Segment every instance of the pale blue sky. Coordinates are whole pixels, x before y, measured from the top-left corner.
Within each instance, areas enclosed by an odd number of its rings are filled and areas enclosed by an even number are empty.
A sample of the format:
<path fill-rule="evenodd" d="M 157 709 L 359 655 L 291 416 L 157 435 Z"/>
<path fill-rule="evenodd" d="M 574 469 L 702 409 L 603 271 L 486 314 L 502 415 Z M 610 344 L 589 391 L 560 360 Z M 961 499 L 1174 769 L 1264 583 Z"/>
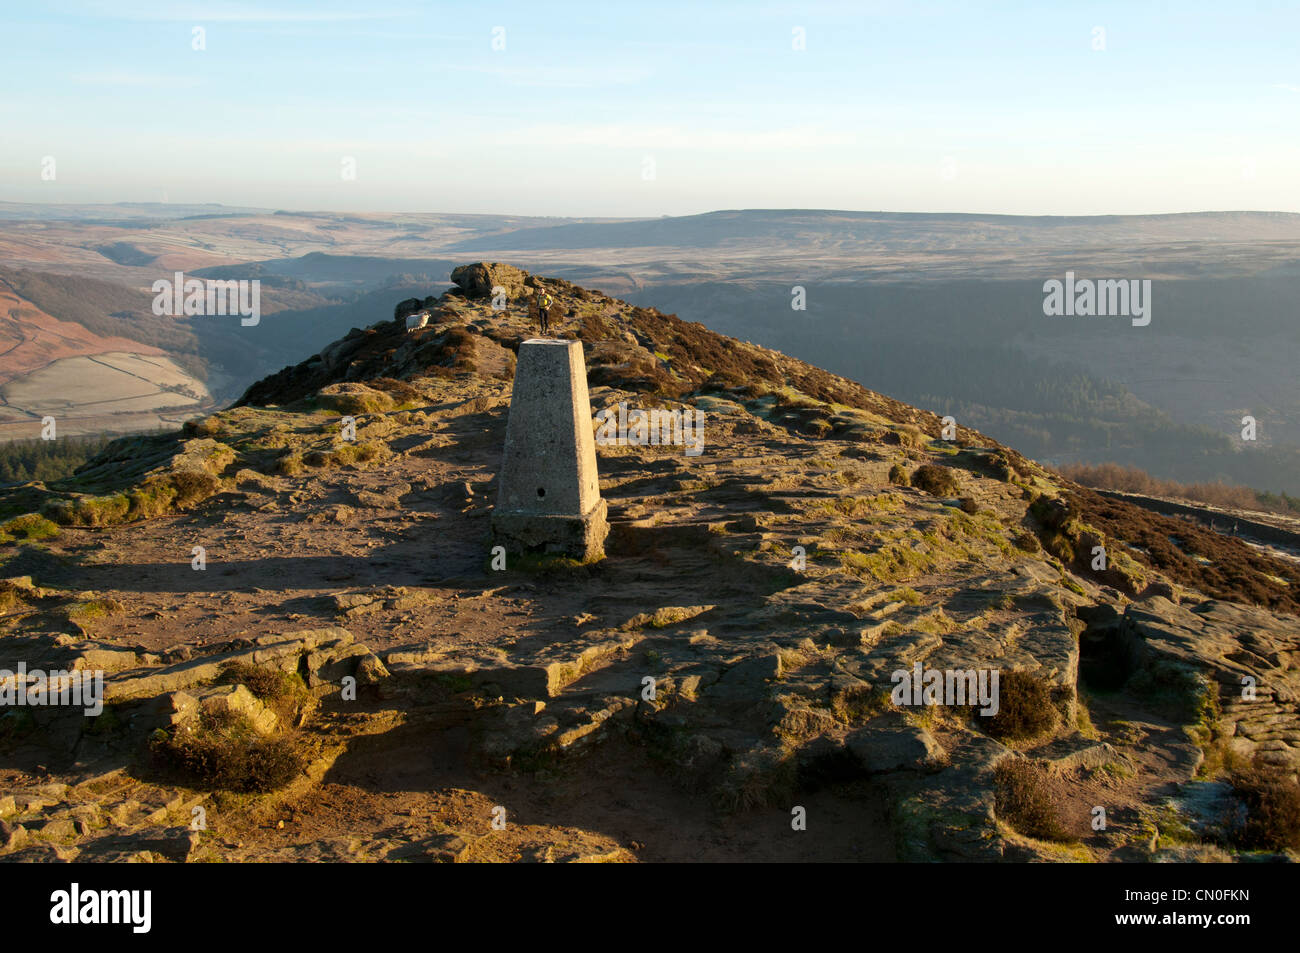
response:
<path fill-rule="evenodd" d="M 736 207 L 793 207 L 1054 214 L 1130 213 L 1244 208 L 1300 211 L 1300 11 L 1296 3 L 1087 2 L 639 3 L 417 3 L 410 0 L 172 3 L 137 0 L 3 2 L 1 9 L 0 200 L 216 202 L 300 209 L 439 211 L 604 216 L 682 214 Z M 45 155 L 56 158 L 56 181 L 40 180 Z M 791 49 L 795 27 L 806 30 L 806 51 Z M 356 179 L 341 177 L 344 156 L 356 160 Z M 193 28 L 203 27 L 207 49 L 193 50 Z M 494 27 L 504 27 L 505 50 L 492 50 Z M 1105 29 L 1105 51 L 1093 50 L 1095 27 Z"/>

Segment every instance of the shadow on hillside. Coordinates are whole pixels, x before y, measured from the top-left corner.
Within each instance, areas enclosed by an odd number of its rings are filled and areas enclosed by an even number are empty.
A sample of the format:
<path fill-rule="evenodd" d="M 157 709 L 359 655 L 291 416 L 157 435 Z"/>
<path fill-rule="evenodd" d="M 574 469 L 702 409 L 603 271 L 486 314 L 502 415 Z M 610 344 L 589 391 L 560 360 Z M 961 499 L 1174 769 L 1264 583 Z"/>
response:
<path fill-rule="evenodd" d="M 454 724 L 408 723 L 381 734 L 356 737 L 323 778 L 323 783 L 355 787 L 370 794 L 392 795 L 406 792 L 473 791 L 491 804 L 505 807 L 509 826 L 541 825 L 562 830 L 605 834 L 624 845 L 639 844 L 638 859 L 649 861 L 720 860 L 822 860 L 887 862 L 895 860 L 894 837 L 877 791 L 820 787 L 799 792 L 799 802 L 822 822 L 817 828 L 793 834 L 788 807 L 759 808 L 732 815 L 720 813 L 706 792 L 685 790 L 654 764 L 646 749 L 613 738 L 586 752 L 561 759 L 558 770 L 538 773 L 491 771 L 476 764 L 474 726 L 462 717 Z M 458 831 L 475 838 L 491 833 L 491 816 L 486 813 L 481 817 L 459 817 Z"/>

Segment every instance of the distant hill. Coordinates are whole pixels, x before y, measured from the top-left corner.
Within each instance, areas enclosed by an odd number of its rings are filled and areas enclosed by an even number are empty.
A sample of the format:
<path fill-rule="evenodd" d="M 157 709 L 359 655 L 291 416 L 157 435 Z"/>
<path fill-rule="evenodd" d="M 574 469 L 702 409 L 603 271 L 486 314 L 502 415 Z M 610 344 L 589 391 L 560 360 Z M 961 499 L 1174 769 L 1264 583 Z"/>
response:
<path fill-rule="evenodd" d="M 251 207 L 234 207 L 211 203 L 192 204 L 178 203 L 123 203 L 101 204 L 39 203 L 0 202 L 0 221 L 47 221 L 100 222 L 124 224 L 132 221 L 145 220 L 163 221 L 216 216 L 242 216 L 270 211 Z"/>
<path fill-rule="evenodd" d="M 420 276 L 429 282 L 445 286 L 449 284 L 448 275 L 456 263 L 453 259 L 388 258 L 372 256 L 339 255 L 322 252 L 312 252 L 299 257 L 265 260 L 244 265 L 212 267 L 194 270 L 194 276 L 206 278 L 259 278 L 266 282 L 293 280 L 300 282 L 298 288 L 306 288 L 308 283 L 319 285 L 380 285 L 392 283 L 393 279 L 404 276 Z"/>
<path fill-rule="evenodd" d="M 449 252 L 554 250 L 559 249 L 665 247 L 681 249 L 715 248 L 731 244 L 756 246 L 791 245 L 806 252 L 832 245 L 840 256 L 851 250 L 886 249 L 895 252 L 966 248 L 975 251 L 990 245 L 1009 247 L 1047 245 L 1058 248 L 1088 248 L 1117 244 L 1155 244 L 1173 242 L 1300 241 L 1300 214 L 1269 212 L 1214 212 L 1135 216 L 1018 216 L 939 213 L 901 213 L 822 210 L 727 210 L 696 215 L 605 223 L 586 223 L 524 228 L 498 235 L 471 239 L 451 245 Z"/>
<path fill-rule="evenodd" d="M 93 333 L 157 345 L 225 401 L 308 346 L 387 316 L 393 299 L 442 293 L 454 263 L 468 257 L 511 261 L 639 303 L 656 304 L 721 332 L 773 347 L 863 381 L 900 399 L 959 418 L 1054 464 L 1117 462 L 1181 482 L 1231 481 L 1273 492 L 1300 494 L 1300 383 L 1293 366 L 1300 340 L 1293 302 L 1300 296 L 1300 214 L 1244 211 L 1132 216 L 1018 216 L 803 209 L 726 210 L 657 219 L 585 219 L 434 213 L 379 214 L 248 210 L 201 206 L 17 206 L 1 204 L 0 275 L 25 273 L 28 298 L 51 315 L 80 323 Z M 230 322 L 160 320 L 136 304 L 152 282 L 180 267 L 195 276 L 261 280 L 266 317 L 253 334 Z M 1149 327 L 1044 316 L 1042 282 L 1066 275 L 1151 278 L 1155 314 Z M 1246 447 L 1237 436 L 1247 413 L 1260 421 L 1259 441 Z M 804 289 L 806 310 L 792 311 L 792 289 Z"/>
<path fill-rule="evenodd" d="M 141 327 L 132 309 L 140 306 L 141 298 L 120 287 L 100 282 L 51 282 L 39 275 L 17 272 L 0 278 L 0 382 L 37 369 L 57 359 L 80 354 L 92 354 L 125 349 L 161 355 L 165 350 L 149 340 L 149 331 L 162 332 L 162 327 Z M 153 338 L 179 350 L 184 347 L 183 339 L 158 333 Z M 114 318 L 104 313 L 103 308 L 123 307 L 132 318 Z"/>

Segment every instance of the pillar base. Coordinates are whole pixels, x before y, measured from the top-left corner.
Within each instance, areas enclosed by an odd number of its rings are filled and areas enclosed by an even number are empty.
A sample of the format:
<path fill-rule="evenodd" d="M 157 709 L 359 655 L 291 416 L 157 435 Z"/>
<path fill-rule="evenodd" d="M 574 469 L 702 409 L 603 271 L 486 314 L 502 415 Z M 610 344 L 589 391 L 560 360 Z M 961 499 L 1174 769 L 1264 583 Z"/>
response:
<path fill-rule="evenodd" d="M 598 560 L 604 557 L 604 542 L 608 534 L 607 503 L 602 499 L 586 514 L 580 517 L 559 515 L 542 515 L 526 512 L 497 510 L 493 513 L 491 523 L 493 545 L 503 545 L 508 553 L 519 554 L 533 553 L 566 556 L 586 562 Z"/>

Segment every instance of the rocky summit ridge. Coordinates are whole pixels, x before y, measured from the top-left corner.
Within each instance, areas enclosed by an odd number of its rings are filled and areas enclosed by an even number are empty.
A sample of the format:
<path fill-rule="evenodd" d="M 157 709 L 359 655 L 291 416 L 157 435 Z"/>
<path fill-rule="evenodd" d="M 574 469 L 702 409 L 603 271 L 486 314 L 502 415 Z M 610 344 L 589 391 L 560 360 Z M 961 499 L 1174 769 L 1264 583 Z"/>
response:
<path fill-rule="evenodd" d="M 8 707 L 0 719 L 0 860 L 669 860 L 673 859 L 1068 860 L 1235 859 L 1255 850 L 1283 857 L 1288 843 L 1260 835 L 1247 819 L 1264 797 L 1287 797 L 1300 764 L 1298 566 L 1294 560 L 1087 492 L 993 440 L 790 357 L 600 293 L 501 264 L 458 267 L 449 292 L 401 302 L 387 318 L 252 386 L 235 405 L 171 434 L 122 438 L 64 482 L 7 489 L 0 532 L 0 669 L 104 673 L 104 712 L 93 718 L 63 706 Z M 611 532 L 599 562 L 532 556 L 494 566 L 487 537 L 518 345 L 535 333 L 526 300 L 540 288 L 557 300 L 559 335 L 583 341 L 593 409 L 689 409 L 704 414 L 702 452 L 633 443 L 596 448 Z M 896 672 L 998 672 L 999 712 L 985 716 L 968 703 L 899 704 Z"/>

